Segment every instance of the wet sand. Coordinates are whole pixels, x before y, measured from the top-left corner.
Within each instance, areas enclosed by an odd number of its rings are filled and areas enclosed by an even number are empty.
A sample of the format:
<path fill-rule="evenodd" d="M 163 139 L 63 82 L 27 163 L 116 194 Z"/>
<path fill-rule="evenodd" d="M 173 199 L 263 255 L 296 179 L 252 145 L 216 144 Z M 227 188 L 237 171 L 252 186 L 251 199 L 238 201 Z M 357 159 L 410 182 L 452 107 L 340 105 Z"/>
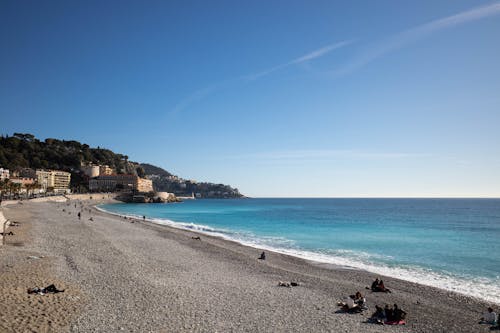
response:
<path fill-rule="evenodd" d="M 0 288 L 3 296 L 0 301 L 0 331 L 15 332 L 111 332 L 115 331 L 138 332 L 489 332 L 489 326 L 476 324 L 489 304 L 462 295 L 383 276 L 385 284 L 393 293 L 374 293 L 365 289 L 376 276 L 367 272 L 327 266 L 280 254 L 268 252 L 266 261 L 256 260 L 261 251 L 225 240 L 137 220 L 126 219 L 89 209 L 95 201 L 72 201 L 68 203 L 48 202 L 33 202 L 2 207 L 5 217 L 21 222 L 21 226 L 10 228 L 16 235 L 7 237 L 7 244 L 0 248 Z M 383 305 L 387 303 L 399 305 L 408 312 L 407 326 L 384 326 L 366 323 L 376 304 Z M 359 314 L 338 313 L 337 301 L 359 290 L 366 295 L 369 310 Z M 41 287 L 53 283 L 66 292 L 53 295 L 28 295 L 25 289 L 36 286 Z M 297 281 L 300 286 L 289 288 L 277 286 L 278 281 Z M 81 221 L 76 215 L 82 208 L 84 204 Z M 194 240 L 192 236 L 200 236 L 202 240 Z M 34 255 L 41 259 L 27 259 Z"/>

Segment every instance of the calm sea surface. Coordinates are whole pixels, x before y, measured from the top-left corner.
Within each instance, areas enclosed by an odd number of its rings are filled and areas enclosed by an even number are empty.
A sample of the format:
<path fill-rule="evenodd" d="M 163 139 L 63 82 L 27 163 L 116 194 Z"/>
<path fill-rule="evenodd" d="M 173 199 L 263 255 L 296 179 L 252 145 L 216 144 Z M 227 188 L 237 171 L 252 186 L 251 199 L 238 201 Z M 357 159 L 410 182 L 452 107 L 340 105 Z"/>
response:
<path fill-rule="evenodd" d="M 179 204 L 120 204 L 100 205 L 101 209 L 123 215 L 145 217 L 156 223 L 191 229 L 237 241 L 250 246 L 277 251 L 321 262 L 357 268 L 479 297 L 500 304 L 500 199 L 237 199 L 233 200 L 188 200 Z"/>

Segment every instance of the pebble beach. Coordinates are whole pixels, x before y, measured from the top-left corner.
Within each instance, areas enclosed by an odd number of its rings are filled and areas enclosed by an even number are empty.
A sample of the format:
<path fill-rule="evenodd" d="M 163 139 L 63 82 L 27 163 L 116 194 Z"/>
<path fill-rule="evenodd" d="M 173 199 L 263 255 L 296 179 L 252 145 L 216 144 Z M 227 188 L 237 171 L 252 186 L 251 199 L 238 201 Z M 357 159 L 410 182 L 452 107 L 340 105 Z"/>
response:
<path fill-rule="evenodd" d="M 19 222 L 19 226 L 9 228 L 15 235 L 5 237 L 5 245 L 0 247 L 0 287 L 3 296 L 0 300 L 0 332 L 287 332 L 490 332 L 490 326 L 477 324 L 489 304 L 471 297 L 388 277 L 381 277 L 393 293 L 374 293 L 366 289 L 377 276 L 368 272 L 316 263 L 277 253 L 267 252 L 266 260 L 258 260 L 260 250 L 218 238 L 133 219 L 116 216 L 97 211 L 93 206 L 103 200 L 81 198 L 58 202 L 25 202 L 2 206 L 4 217 Z M 376 306 L 395 303 L 402 307 L 408 314 L 406 325 L 396 326 L 370 324 L 366 322 Z M 336 302 L 360 290 L 367 298 L 368 310 L 358 314 L 341 313 Z M 56 294 L 30 295 L 25 291 L 32 287 L 44 287 L 52 283 L 65 292 Z M 279 281 L 297 282 L 298 286 L 288 288 L 278 286 Z"/>

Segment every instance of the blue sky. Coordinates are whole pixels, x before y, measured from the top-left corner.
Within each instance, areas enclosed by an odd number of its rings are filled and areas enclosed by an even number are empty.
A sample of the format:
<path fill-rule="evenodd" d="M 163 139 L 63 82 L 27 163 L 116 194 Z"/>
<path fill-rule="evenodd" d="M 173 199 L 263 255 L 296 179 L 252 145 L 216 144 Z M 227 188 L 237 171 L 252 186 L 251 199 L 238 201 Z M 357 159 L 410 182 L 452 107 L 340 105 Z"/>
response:
<path fill-rule="evenodd" d="M 185 178 L 231 184 L 249 196 L 332 197 L 500 197 L 500 2 L 494 1 L 206 1 L 14 1 L 0 1 L 0 133 L 28 132 L 42 138 L 73 139 L 128 155 L 131 160 L 153 163 Z"/>

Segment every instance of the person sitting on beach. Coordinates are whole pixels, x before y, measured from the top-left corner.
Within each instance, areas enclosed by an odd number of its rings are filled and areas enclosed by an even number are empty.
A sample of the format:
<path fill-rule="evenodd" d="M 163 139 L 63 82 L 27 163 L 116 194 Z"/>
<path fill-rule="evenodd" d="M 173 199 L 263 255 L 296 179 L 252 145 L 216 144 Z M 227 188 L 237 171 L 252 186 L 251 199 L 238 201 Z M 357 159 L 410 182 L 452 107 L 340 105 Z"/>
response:
<path fill-rule="evenodd" d="M 386 320 L 386 322 L 392 322 L 394 319 L 393 313 L 393 309 L 387 304 L 386 304 L 384 309 Z"/>
<path fill-rule="evenodd" d="M 377 278 L 372 284 L 371 289 L 374 292 L 386 292 L 390 293 L 391 291 L 385 287 L 383 280 Z"/>
<path fill-rule="evenodd" d="M 358 306 L 355 302 L 353 298 L 351 296 L 347 296 L 343 304 L 342 309 L 348 312 L 352 312 L 355 310 L 357 310 Z"/>
<path fill-rule="evenodd" d="M 398 322 L 399 322 L 405 319 L 407 314 L 407 313 L 396 304 L 394 304 L 393 313 L 393 321 Z"/>
<path fill-rule="evenodd" d="M 382 292 L 386 292 L 391 293 L 391 291 L 385 287 L 383 280 L 380 280 L 378 287 L 378 289 Z"/>
<path fill-rule="evenodd" d="M 361 291 L 357 291 L 354 298 L 355 303 L 361 308 L 364 309 L 366 309 L 366 300 L 360 292 Z"/>
<path fill-rule="evenodd" d="M 266 258 L 266 255 L 264 251 L 263 251 L 258 259 L 263 260 L 267 259 Z"/>
<path fill-rule="evenodd" d="M 374 323 L 381 324 L 383 325 L 386 318 L 385 313 L 383 308 L 377 305 L 375 305 L 376 310 L 368 320 L 368 322 Z"/>
<path fill-rule="evenodd" d="M 351 295 L 347 297 L 346 297 L 344 301 L 345 302 L 339 302 L 338 305 L 342 307 L 341 309 L 349 313 L 357 313 L 362 312 L 363 309 L 357 304 L 355 299 L 356 295 Z"/>
<path fill-rule="evenodd" d="M 493 310 L 491 307 L 489 307 L 486 312 L 481 319 L 479 323 L 484 324 L 486 324 L 495 325 L 497 320 L 497 315 Z"/>

